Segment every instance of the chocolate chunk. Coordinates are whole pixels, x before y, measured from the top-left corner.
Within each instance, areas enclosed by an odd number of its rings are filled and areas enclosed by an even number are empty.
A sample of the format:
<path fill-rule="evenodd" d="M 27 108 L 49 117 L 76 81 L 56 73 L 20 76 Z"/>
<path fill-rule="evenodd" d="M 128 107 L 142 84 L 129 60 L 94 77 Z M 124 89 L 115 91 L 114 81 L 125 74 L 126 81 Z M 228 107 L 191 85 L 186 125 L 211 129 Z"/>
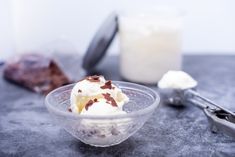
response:
<path fill-rule="evenodd" d="M 117 128 L 112 128 L 111 133 L 112 135 L 116 135 L 115 136 L 120 134 L 120 131 L 117 130 Z"/>
<path fill-rule="evenodd" d="M 105 85 L 104 85 L 99 88 L 104 89 L 114 89 L 112 86 L 112 82 L 110 80 L 106 82 Z"/>
<path fill-rule="evenodd" d="M 98 99 L 96 97 L 94 100 L 90 100 L 86 103 L 85 108 L 87 111 L 89 107 L 93 105 L 93 103 L 98 102 Z"/>
<path fill-rule="evenodd" d="M 95 102 L 92 100 L 90 100 L 86 103 L 85 108 L 87 111 L 89 107 L 93 105 L 92 104 Z"/>
<path fill-rule="evenodd" d="M 95 97 L 94 102 L 98 102 L 98 99 L 96 98 Z"/>
<path fill-rule="evenodd" d="M 24 55 L 19 58 L 15 60 L 9 61 L 5 66 L 3 74 L 5 79 L 24 87 L 25 87 L 35 92 L 40 93 L 46 94 L 56 88 L 66 84 L 69 84 L 70 82 L 68 78 L 64 73 L 59 67 L 54 60 L 43 56 L 38 54 L 26 54 L 28 55 Z"/>
<path fill-rule="evenodd" d="M 87 80 L 91 82 L 100 82 L 100 76 L 96 75 L 92 76 L 89 76 L 85 78 Z"/>
<path fill-rule="evenodd" d="M 83 91 L 79 89 L 78 92 L 79 93 L 81 93 Z"/>
<path fill-rule="evenodd" d="M 72 112 L 72 109 L 70 108 L 67 109 L 69 110 L 67 111 Z"/>
<path fill-rule="evenodd" d="M 117 104 L 113 97 L 110 97 L 112 96 L 108 93 L 104 94 L 102 94 L 106 100 L 107 102 L 108 103 L 115 107 L 117 107 Z"/>

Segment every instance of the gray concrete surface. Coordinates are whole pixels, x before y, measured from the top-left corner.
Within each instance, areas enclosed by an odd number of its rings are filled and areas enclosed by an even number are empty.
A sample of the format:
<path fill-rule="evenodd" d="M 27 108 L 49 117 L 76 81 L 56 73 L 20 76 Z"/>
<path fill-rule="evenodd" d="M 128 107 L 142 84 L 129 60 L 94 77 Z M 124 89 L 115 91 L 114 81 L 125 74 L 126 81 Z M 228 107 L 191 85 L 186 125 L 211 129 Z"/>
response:
<path fill-rule="evenodd" d="M 44 102 L 44 96 L 36 94 L 15 85 L 7 82 L 0 77 L 0 157 L 54 157 L 64 157 L 69 156 L 73 157 L 84 156 L 90 157 L 95 156 L 131 156 L 136 157 L 141 156 L 167 156 L 172 157 L 187 156 L 235 156 L 235 140 L 221 133 L 215 134 L 211 133 L 209 124 L 202 111 L 192 106 L 181 108 L 174 108 L 162 104 L 147 123 L 134 135 L 124 142 L 118 145 L 106 148 L 98 148 L 87 145 L 80 142 L 54 123 L 46 109 Z M 201 94 L 235 111 L 235 56 L 184 56 L 183 69 L 199 81 L 199 85 L 198 89 Z M 80 56 L 61 56 L 56 58 L 70 77 L 76 80 L 81 78 L 83 74 L 80 68 Z M 98 67 L 96 73 L 105 75 L 108 79 L 121 80 L 118 70 L 118 59 L 115 57 L 106 57 Z M 0 66 L 0 73 L 2 76 L 2 66 Z"/>

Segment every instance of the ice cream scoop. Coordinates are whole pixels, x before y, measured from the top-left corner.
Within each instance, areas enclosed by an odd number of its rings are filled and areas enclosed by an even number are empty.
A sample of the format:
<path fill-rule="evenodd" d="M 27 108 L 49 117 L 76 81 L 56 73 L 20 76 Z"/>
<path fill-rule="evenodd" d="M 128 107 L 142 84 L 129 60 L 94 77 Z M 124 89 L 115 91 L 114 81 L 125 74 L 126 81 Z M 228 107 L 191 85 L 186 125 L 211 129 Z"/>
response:
<path fill-rule="evenodd" d="M 235 137 L 235 113 L 229 110 L 200 95 L 195 89 L 196 89 L 197 83 L 191 76 L 184 72 L 180 71 L 171 71 L 167 73 L 166 73 L 159 82 L 158 86 L 162 97 L 165 103 L 166 103 L 177 106 L 181 105 L 192 104 L 197 106 L 203 110 L 205 114 L 208 118 L 211 123 L 212 121 L 212 131 L 215 132 L 219 130 L 220 130 L 231 136 Z"/>
<path fill-rule="evenodd" d="M 102 76 L 89 76 L 84 79 L 80 81 L 74 86 L 72 90 L 70 99 L 72 112 L 82 114 L 102 115 L 113 114 L 123 113 L 122 109 L 123 105 L 129 101 L 129 98 L 123 93 L 121 89 L 116 86 L 109 80 L 106 81 L 104 77 Z"/>

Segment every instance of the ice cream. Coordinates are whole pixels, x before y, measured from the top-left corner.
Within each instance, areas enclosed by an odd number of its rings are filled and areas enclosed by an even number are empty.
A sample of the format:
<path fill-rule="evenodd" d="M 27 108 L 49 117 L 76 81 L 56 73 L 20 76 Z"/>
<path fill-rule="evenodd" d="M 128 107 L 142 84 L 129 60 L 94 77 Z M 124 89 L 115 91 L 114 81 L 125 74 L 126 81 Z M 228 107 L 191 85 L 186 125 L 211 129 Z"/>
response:
<path fill-rule="evenodd" d="M 122 90 L 115 85 L 109 80 L 105 80 L 104 76 L 89 76 L 84 79 L 78 82 L 73 88 L 71 92 L 70 101 L 71 103 L 70 108 L 72 112 L 77 114 L 84 115 L 93 115 L 97 116 L 97 119 L 93 119 L 85 118 L 77 122 L 77 124 L 73 126 L 74 130 L 78 130 L 78 134 L 83 137 L 85 143 L 94 143 L 92 144 L 98 143 L 104 145 L 109 145 L 110 142 L 114 140 L 119 140 L 120 136 L 126 136 L 129 126 L 133 125 L 133 120 L 129 118 L 116 119 L 111 118 L 99 119 L 98 116 L 104 116 L 126 114 L 123 110 L 123 105 L 127 103 L 129 99 L 122 91 Z"/>
<path fill-rule="evenodd" d="M 107 82 L 103 76 L 89 76 L 84 79 L 80 81 L 76 84 L 72 90 L 70 99 L 71 103 L 70 107 L 72 112 L 81 114 L 82 115 L 106 115 L 119 114 L 123 114 L 127 113 L 123 110 L 123 105 L 129 101 L 129 98 L 123 93 L 121 89 L 114 85 L 109 79 Z"/>
<path fill-rule="evenodd" d="M 197 86 L 197 81 L 193 79 L 190 75 L 182 71 L 169 71 L 165 74 L 164 74 L 160 81 L 158 83 L 158 87 L 164 89 L 168 88 L 175 89 L 185 89 L 192 88 Z"/>

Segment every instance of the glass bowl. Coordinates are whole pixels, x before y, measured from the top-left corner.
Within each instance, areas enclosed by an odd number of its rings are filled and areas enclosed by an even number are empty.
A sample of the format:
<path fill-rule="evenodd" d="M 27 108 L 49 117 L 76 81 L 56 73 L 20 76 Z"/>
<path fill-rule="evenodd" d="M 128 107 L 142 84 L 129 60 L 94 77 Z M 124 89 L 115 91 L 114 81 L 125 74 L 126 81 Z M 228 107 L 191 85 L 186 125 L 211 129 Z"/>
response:
<path fill-rule="evenodd" d="M 85 143 L 94 146 L 101 147 L 105 147 L 114 145 L 118 144 L 122 142 L 132 135 L 139 129 L 142 127 L 145 122 L 146 122 L 157 107 L 159 105 L 160 99 L 159 95 L 153 90 L 147 87 L 137 84 L 118 81 L 112 81 L 115 85 L 122 89 L 123 92 L 129 97 L 130 101 L 123 106 L 124 111 L 128 114 L 112 115 L 103 116 L 91 115 L 81 115 L 67 111 L 70 105 L 70 94 L 72 89 L 75 84 L 65 86 L 58 88 L 51 92 L 47 95 L 45 101 L 47 109 L 54 118 L 59 125 L 60 125 L 68 132 L 76 138 Z"/>

